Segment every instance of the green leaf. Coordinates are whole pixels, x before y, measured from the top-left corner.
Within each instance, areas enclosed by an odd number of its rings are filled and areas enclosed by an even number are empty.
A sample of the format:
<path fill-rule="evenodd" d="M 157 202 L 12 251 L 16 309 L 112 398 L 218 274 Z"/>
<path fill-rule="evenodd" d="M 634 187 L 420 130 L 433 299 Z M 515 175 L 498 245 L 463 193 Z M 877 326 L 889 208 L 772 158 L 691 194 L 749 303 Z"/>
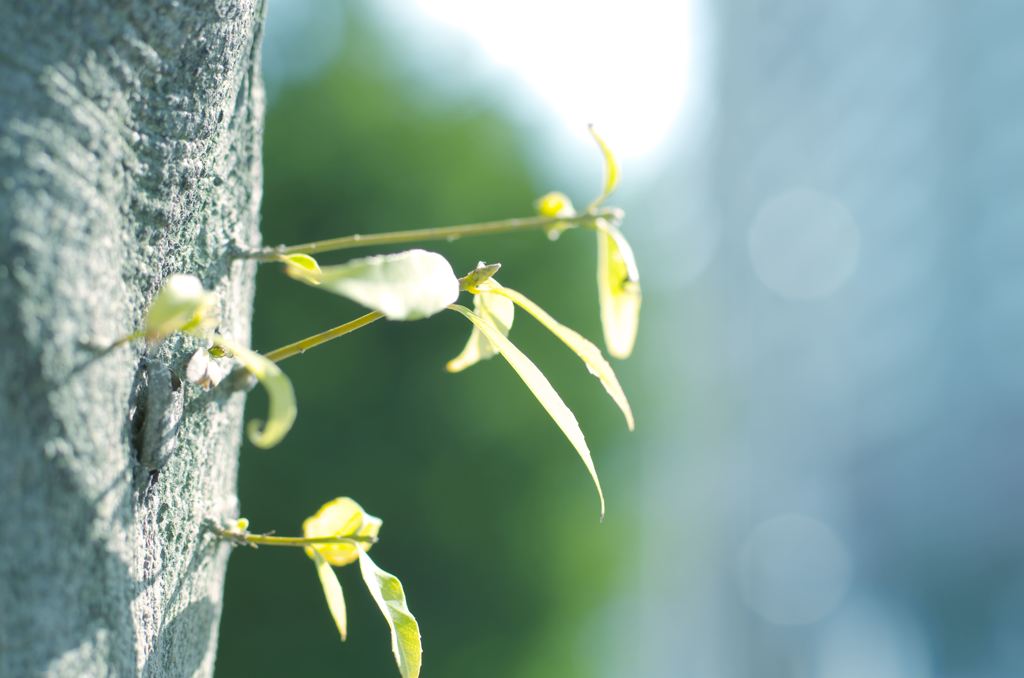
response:
<path fill-rule="evenodd" d="M 366 513 L 358 503 L 348 497 L 339 497 L 322 505 L 316 514 L 303 521 L 303 536 L 308 538 L 323 537 L 369 537 L 376 538 L 382 525 L 381 519 Z M 357 560 L 357 551 L 369 549 L 373 543 L 366 541 L 357 543 L 322 544 L 305 548 L 307 555 L 312 558 L 317 554 L 324 558 L 333 566 L 344 566 Z"/>
<path fill-rule="evenodd" d="M 602 520 L 605 512 L 605 503 L 599 479 L 583 434 L 575 417 L 545 377 L 529 358 L 524 355 L 518 348 L 493 325 L 463 306 L 454 304 L 448 307 L 463 315 L 490 340 L 531 391 L 569 440 L 579 454 L 592 478 L 598 493 L 600 502 L 600 512 Z"/>
<path fill-rule="evenodd" d="M 501 286 L 492 280 L 493 284 L 479 294 L 477 298 L 499 295 L 510 300 L 530 314 L 580 357 L 588 369 L 600 382 L 606 391 L 623 413 L 630 431 L 634 430 L 634 420 L 631 408 L 612 368 L 595 345 L 581 335 L 557 321 L 530 299 L 513 289 Z"/>
<path fill-rule="evenodd" d="M 638 269 L 631 248 L 619 230 L 603 219 L 597 219 L 598 258 L 597 278 L 600 312 L 605 342 L 610 355 L 616 358 L 625 359 L 632 353 L 638 329 L 641 298 Z"/>
<path fill-rule="evenodd" d="M 477 314 L 489 322 L 504 335 L 508 335 L 514 320 L 514 305 L 510 299 L 494 295 L 478 293 L 474 295 L 474 309 Z M 494 345 L 474 326 L 467 344 L 460 354 L 447 363 L 446 370 L 452 373 L 459 372 L 482 360 L 492 357 L 496 352 Z M 481 283 L 481 289 L 489 289 L 493 279 Z"/>
<path fill-rule="evenodd" d="M 312 555 L 318 576 L 322 585 L 330 613 L 337 627 L 342 641 L 347 639 L 347 620 L 345 600 L 339 580 L 330 563 L 317 551 L 313 551 Z"/>
<path fill-rule="evenodd" d="M 143 333 L 150 344 L 156 343 L 174 332 L 199 326 L 203 319 L 203 315 L 211 303 L 212 295 L 205 291 L 199 279 L 193 275 L 181 274 L 173 274 L 167 278 L 150 306 L 145 319 Z"/>
<path fill-rule="evenodd" d="M 249 422 L 246 430 L 251 442 L 258 447 L 266 449 L 274 446 L 282 440 L 291 428 L 297 415 L 297 411 L 294 390 L 290 381 L 277 365 L 263 356 L 223 336 L 214 335 L 213 340 L 215 345 L 219 345 L 231 352 L 244 368 L 259 380 L 267 392 L 269 405 L 266 423 L 255 420 Z"/>
<path fill-rule="evenodd" d="M 382 314 L 390 320 L 413 320 L 428 317 L 438 312 L 457 299 L 459 292 L 459 282 L 447 260 L 439 254 L 419 249 L 394 254 L 374 256 L 352 260 L 342 265 L 323 267 L 318 275 L 312 272 L 302 275 L 300 280 L 311 284 L 318 283 L 320 288 L 348 298 Z"/>
<path fill-rule="evenodd" d="M 591 135 L 599 147 L 603 157 L 605 169 L 604 182 L 601 195 L 590 205 L 591 209 L 598 207 L 609 197 L 616 187 L 619 179 L 619 165 L 610 148 L 603 139 L 597 133 L 593 125 L 589 125 L 588 129 Z"/>
<path fill-rule="evenodd" d="M 365 552 L 359 551 L 359 562 L 361 575 L 370 593 L 387 622 L 391 632 L 392 651 L 401 674 L 405 678 L 415 678 L 419 675 L 422 661 L 422 643 L 418 624 L 408 607 L 404 591 L 401 582 L 393 575 L 379 568 Z"/>
<path fill-rule="evenodd" d="M 472 290 L 490 279 L 502 268 L 500 263 L 487 264 L 481 261 L 476 267 L 460 280 L 460 289 L 473 291 Z"/>
<path fill-rule="evenodd" d="M 285 264 L 285 273 L 294 279 L 313 285 L 320 285 L 319 276 L 323 273 L 316 260 L 312 256 L 305 254 L 292 254 L 290 255 L 278 255 L 277 260 Z"/>

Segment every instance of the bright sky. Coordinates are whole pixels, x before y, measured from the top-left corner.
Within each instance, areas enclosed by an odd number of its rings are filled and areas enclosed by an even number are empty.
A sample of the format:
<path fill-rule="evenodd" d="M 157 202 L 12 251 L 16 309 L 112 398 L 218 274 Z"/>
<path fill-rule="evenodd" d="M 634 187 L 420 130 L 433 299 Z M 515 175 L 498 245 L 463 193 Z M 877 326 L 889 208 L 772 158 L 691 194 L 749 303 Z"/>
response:
<path fill-rule="evenodd" d="M 586 125 L 593 122 L 621 157 L 640 157 L 651 153 L 666 140 L 684 109 L 690 89 L 689 74 L 693 50 L 691 0 L 520 0 L 502 3 L 473 0 L 415 0 L 420 10 L 431 18 L 465 32 L 497 64 L 512 71 L 529 86 L 565 126 L 565 132 L 587 144 Z"/>

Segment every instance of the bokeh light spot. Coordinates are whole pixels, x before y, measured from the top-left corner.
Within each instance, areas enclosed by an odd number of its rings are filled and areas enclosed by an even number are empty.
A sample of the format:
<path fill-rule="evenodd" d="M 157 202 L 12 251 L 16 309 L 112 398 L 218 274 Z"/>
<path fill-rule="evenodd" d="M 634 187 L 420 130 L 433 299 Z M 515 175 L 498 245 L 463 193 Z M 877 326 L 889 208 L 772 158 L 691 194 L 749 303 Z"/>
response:
<path fill-rule="evenodd" d="M 824 194 L 806 189 L 795 189 L 777 196 L 763 204 L 755 218 L 749 234 L 749 251 L 754 270 L 762 283 L 783 297 L 794 299 L 809 299 L 826 297 L 836 291 L 855 271 L 859 259 L 860 239 L 858 227 L 853 217 L 841 203 Z"/>
<path fill-rule="evenodd" d="M 798 625 L 817 622 L 836 607 L 847 590 L 850 579 L 850 565 L 846 548 L 832 530 L 820 522 L 804 516 L 792 514 L 775 517 L 760 524 L 750 533 L 739 553 L 739 583 L 745 602 L 760 616 L 769 622 L 781 625 Z"/>

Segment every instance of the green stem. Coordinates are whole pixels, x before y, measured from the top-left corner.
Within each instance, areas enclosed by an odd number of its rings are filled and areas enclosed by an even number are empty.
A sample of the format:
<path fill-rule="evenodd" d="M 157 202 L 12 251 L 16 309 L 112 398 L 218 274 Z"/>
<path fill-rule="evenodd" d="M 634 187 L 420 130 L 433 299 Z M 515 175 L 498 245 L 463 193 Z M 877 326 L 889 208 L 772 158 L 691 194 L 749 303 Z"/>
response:
<path fill-rule="evenodd" d="M 319 544 L 362 543 L 373 543 L 377 540 L 373 538 L 356 536 L 348 537 L 316 537 L 312 538 L 296 537 L 281 537 L 268 535 L 247 534 L 241 537 L 247 542 L 251 544 L 296 547 L 302 547 Z"/>
<path fill-rule="evenodd" d="M 145 333 L 140 330 L 131 333 L 120 338 L 111 344 L 107 350 L 111 350 L 144 337 Z"/>
<path fill-rule="evenodd" d="M 517 218 L 461 225 L 409 230 L 371 234 L 357 234 L 296 245 L 267 248 L 242 254 L 243 257 L 255 258 L 261 261 L 274 261 L 279 255 L 300 254 L 313 254 L 345 249 L 435 240 L 453 240 L 463 237 L 542 229 L 560 223 L 573 223 L 590 226 L 597 218 L 614 219 L 621 218 L 621 212 L 613 208 L 561 217 L 540 216 Z"/>
<path fill-rule="evenodd" d="M 265 354 L 266 358 L 274 362 L 280 362 L 295 355 L 303 353 L 307 350 L 359 329 L 383 317 L 383 314 L 375 311 L 344 324 L 271 351 Z"/>
<path fill-rule="evenodd" d="M 335 536 L 315 537 L 285 537 L 262 534 L 253 534 L 221 529 L 214 529 L 217 535 L 223 538 L 238 542 L 243 542 L 254 545 L 262 545 L 296 547 L 302 547 L 320 544 L 341 544 L 374 543 L 378 540 L 374 537 L 368 537 L 355 535 L 346 537 Z"/>

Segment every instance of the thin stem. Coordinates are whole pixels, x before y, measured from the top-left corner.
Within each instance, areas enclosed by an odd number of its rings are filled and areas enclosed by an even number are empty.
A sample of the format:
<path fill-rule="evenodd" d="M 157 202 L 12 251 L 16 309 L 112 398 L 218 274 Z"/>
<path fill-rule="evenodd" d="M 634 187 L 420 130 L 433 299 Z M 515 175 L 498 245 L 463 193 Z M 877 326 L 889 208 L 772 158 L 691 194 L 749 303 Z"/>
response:
<path fill-rule="evenodd" d="M 218 528 L 214 528 L 214 532 L 221 537 L 235 542 L 253 545 L 263 545 L 293 547 L 302 547 L 319 544 L 341 544 L 376 543 L 377 537 L 355 535 L 343 537 L 339 536 L 309 537 L 284 537 L 267 534 L 255 534 Z"/>
<path fill-rule="evenodd" d="M 109 346 L 107 350 L 112 350 L 123 345 L 145 337 L 145 332 L 138 330 L 122 337 L 118 339 Z"/>
<path fill-rule="evenodd" d="M 295 355 L 303 353 L 307 350 L 317 346 L 361 328 L 383 317 L 382 313 L 374 311 L 349 322 L 271 351 L 265 354 L 266 358 L 274 362 L 280 362 Z"/>
<path fill-rule="evenodd" d="M 319 544 L 334 544 L 347 543 L 351 544 L 362 543 L 376 543 L 376 538 L 355 536 L 347 537 L 316 537 L 312 538 L 296 537 L 283 537 L 268 535 L 247 534 L 239 536 L 249 544 L 295 547 L 302 547 Z"/>
<path fill-rule="evenodd" d="M 558 217 L 541 216 L 517 218 L 461 225 L 409 230 L 372 234 L 357 234 L 296 245 L 267 248 L 241 254 L 246 257 L 272 262 L 279 255 L 300 254 L 313 254 L 351 248 L 398 244 L 434 240 L 453 240 L 463 237 L 542 229 L 560 223 L 574 223 L 582 225 L 589 225 L 599 218 L 612 219 L 621 218 L 621 212 L 612 208 L 598 211 Z"/>

